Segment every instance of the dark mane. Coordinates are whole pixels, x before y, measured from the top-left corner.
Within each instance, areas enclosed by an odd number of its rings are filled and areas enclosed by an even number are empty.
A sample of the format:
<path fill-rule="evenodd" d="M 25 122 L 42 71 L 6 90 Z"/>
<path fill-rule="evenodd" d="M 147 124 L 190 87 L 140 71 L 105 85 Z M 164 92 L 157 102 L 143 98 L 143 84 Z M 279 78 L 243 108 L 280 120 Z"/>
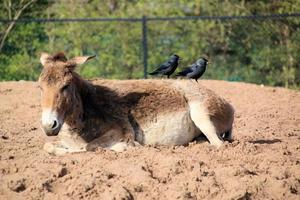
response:
<path fill-rule="evenodd" d="M 84 113 L 84 119 L 89 118 L 100 118 L 106 122 L 111 121 L 117 121 L 121 119 L 123 114 L 125 114 L 121 112 L 122 103 L 121 99 L 116 92 L 107 87 L 98 85 L 94 85 L 88 81 L 82 79 L 77 73 L 76 76 L 80 83 L 79 85 L 79 89 L 82 101 Z"/>

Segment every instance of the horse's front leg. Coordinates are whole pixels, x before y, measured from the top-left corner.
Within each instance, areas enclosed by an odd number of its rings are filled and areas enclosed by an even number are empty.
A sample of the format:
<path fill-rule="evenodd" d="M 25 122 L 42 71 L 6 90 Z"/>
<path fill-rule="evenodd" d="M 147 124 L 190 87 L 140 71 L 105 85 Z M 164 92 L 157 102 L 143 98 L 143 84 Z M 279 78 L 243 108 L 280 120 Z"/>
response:
<path fill-rule="evenodd" d="M 86 151 L 86 147 L 87 143 L 79 136 L 75 133 L 73 133 L 65 129 L 64 129 L 59 133 L 58 137 L 58 141 L 53 142 L 49 142 L 44 145 L 44 150 L 51 154 L 57 155 L 61 155 L 66 153 L 81 152 Z"/>
<path fill-rule="evenodd" d="M 43 147 L 45 151 L 46 151 L 50 154 L 57 155 L 62 155 L 66 153 L 81 152 L 87 151 L 86 150 L 86 145 L 77 146 L 69 145 L 63 141 L 57 141 L 53 142 L 49 142 L 45 143 L 44 147 Z"/>

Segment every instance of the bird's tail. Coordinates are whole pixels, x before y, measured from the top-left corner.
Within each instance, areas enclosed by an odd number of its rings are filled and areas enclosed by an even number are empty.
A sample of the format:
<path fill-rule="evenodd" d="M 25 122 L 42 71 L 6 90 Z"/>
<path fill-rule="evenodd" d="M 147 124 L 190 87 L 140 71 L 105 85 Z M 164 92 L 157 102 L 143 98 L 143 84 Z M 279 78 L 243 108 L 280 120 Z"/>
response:
<path fill-rule="evenodd" d="M 159 73 L 156 71 L 151 72 L 149 74 L 151 75 L 155 75 Z"/>
<path fill-rule="evenodd" d="M 187 74 L 184 72 L 179 72 L 174 76 L 185 76 Z"/>

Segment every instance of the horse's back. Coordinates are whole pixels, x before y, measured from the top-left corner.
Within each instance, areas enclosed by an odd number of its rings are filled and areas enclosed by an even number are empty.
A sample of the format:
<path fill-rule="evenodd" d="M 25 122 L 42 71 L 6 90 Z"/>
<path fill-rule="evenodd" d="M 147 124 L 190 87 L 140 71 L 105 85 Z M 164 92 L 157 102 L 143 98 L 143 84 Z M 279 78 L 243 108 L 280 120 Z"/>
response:
<path fill-rule="evenodd" d="M 231 105 L 212 91 L 198 83 L 186 80 L 155 80 L 98 80 L 93 83 L 108 87 L 115 91 L 129 110 L 129 119 L 133 125 L 136 133 L 136 137 L 139 142 L 143 144 L 184 144 L 192 140 L 195 136 L 199 135 L 199 130 L 192 121 L 190 113 L 193 105 L 196 105 L 197 111 L 199 116 L 208 118 L 214 125 L 219 134 L 226 131 L 231 128 L 233 119 L 233 110 Z"/>

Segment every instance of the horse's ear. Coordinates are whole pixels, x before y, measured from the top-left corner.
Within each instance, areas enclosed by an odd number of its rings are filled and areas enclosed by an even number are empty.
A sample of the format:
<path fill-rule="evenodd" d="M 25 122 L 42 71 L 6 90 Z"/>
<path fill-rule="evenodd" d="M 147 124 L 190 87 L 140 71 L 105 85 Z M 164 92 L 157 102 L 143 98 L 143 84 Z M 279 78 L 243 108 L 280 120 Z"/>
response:
<path fill-rule="evenodd" d="M 73 65 L 77 66 L 75 65 L 79 65 L 83 64 L 89 60 L 97 56 L 95 55 L 91 56 L 81 56 L 75 57 L 69 60 L 68 61 L 69 64 Z"/>
<path fill-rule="evenodd" d="M 43 66 L 45 66 L 46 63 L 49 62 L 50 59 L 52 58 L 48 53 L 42 52 L 40 57 L 40 61 Z"/>

